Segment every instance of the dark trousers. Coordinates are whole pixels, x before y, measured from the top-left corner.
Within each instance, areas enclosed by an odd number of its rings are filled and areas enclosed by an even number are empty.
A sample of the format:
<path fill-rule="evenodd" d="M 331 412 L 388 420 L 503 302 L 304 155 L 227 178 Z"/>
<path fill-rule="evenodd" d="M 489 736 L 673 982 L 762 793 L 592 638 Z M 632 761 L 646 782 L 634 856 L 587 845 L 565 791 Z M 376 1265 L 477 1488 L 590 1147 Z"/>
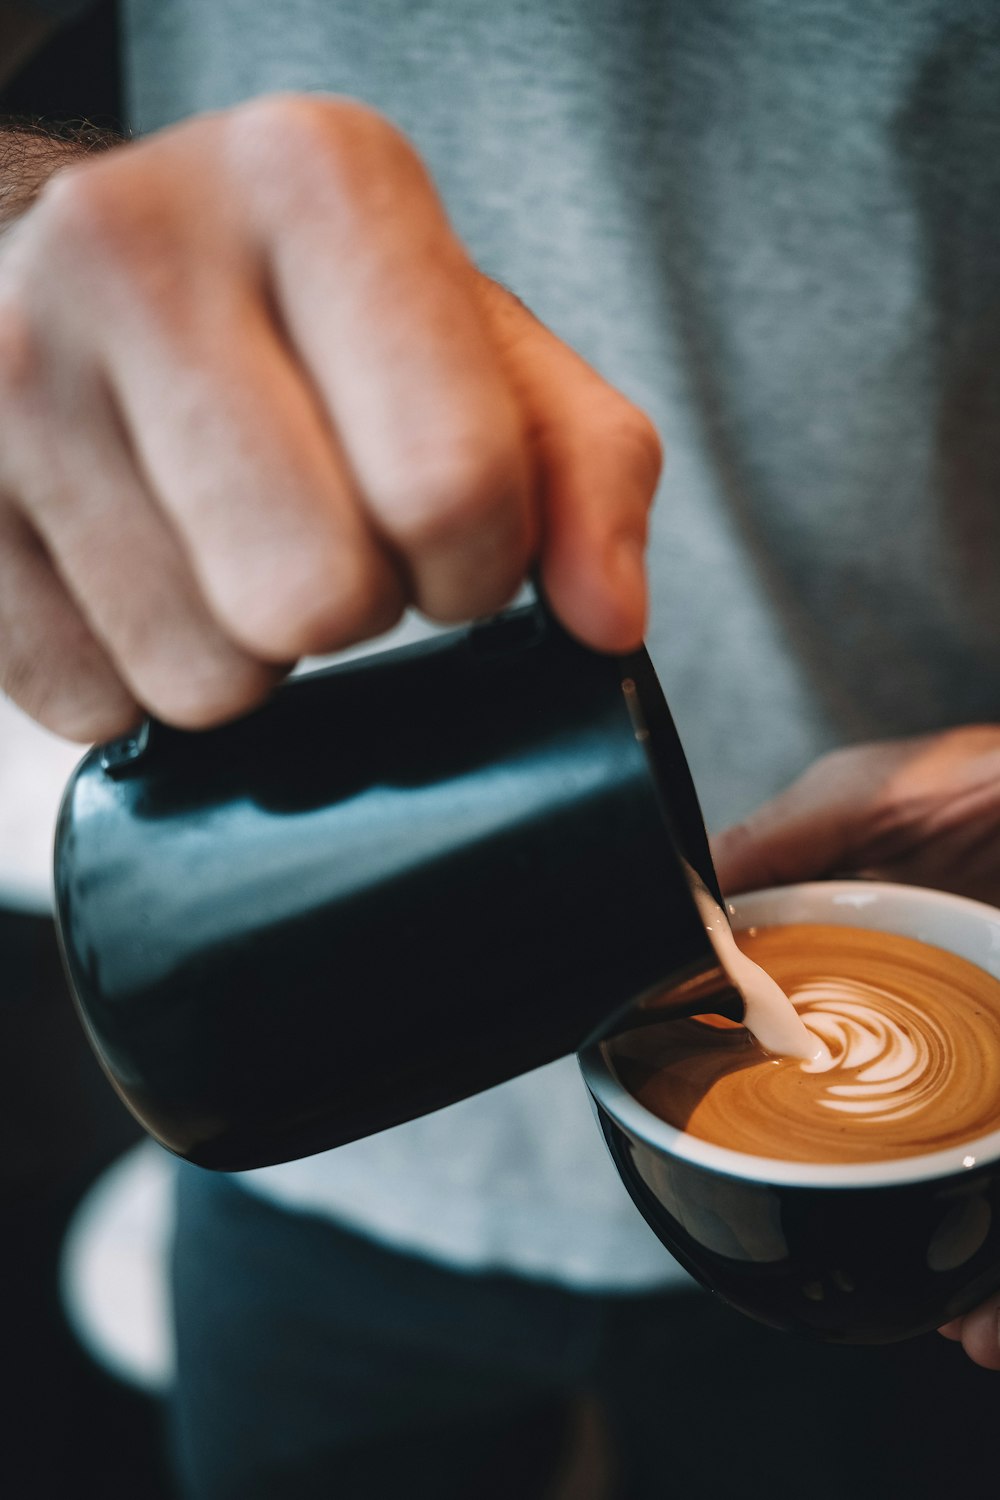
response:
<path fill-rule="evenodd" d="M 171 1423 L 182 1493 L 191 1500 L 382 1500 L 399 1495 L 411 1500 L 526 1500 L 542 1493 L 558 1459 L 569 1405 L 583 1393 L 594 1396 L 602 1409 L 613 1453 L 616 1497 L 692 1500 L 762 1492 L 777 1500 L 963 1496 L 963 1500 L 995 1494 L 1000 1377 L 978 1370 L 936 1335 L 889 1348 L 842 1348 L 801 1342 L 752 1324 L 701 1293 L 616 1297 L 579 1295 L 512 1277 L 463 1275 L 377 1246 L 313 1216 L 283 1212 L 219 1177 L 189 1167 L 181 1171 L 174 1267 L 179 1369 Z"/>

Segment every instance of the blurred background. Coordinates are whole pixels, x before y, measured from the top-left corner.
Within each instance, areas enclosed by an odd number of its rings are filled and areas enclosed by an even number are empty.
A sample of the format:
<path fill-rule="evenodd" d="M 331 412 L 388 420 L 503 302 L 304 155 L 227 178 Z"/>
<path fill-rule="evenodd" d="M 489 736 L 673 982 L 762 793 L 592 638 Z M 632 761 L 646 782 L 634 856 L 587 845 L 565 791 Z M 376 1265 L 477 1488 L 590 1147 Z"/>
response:
<path fill-rule="evenodd" d="M 161 1456 L 160 1413 L 157 1401 L 105 1372 L 82 1349 L 70 1328 L 59 1297 L 59 1261 L 68 1224 L 102 1170 L 135 1142 L 139 1131 L 98 1070 L 67 998 L 51 920 L 5 892 L 0 907 L 0 1281 L 6 1302 L 3 1312 L 6 1377 L 0 1460 L 0 1491 L 16 1500 L 45 1500 L 67 1494 L 113 1500 L 159 1500 L 169 1494 Z M 106 3 L 63 32 L 0 97 L 0 113 L 55 119 L 87 118 L 113 128 L 121 120 L 114 6 Z"/>

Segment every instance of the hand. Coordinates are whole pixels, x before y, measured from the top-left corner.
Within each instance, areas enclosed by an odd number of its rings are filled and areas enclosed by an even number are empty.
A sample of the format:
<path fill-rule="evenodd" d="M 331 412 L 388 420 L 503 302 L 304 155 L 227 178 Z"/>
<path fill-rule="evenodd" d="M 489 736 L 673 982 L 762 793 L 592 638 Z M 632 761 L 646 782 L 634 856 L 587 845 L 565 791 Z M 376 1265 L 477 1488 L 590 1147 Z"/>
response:
<path fill-rule="evenodd" d="M 969 1358 L 985 1369 L 1000 1370 L 1000 1294 L 996 1294 L 969 1313 L 944 1325 L 938 1331 L 949 1340 L 960 1342 Z"/>
<path fill-rule="evenodd" d="M 570 630 L 598 649 L 629 650 L 641 640 L 646 600 L 642 548 L 661 456 L 650 422 L 466 258 L 413 148 L 383 118 L 350 101 L 289 96 L 266 99 L 181 126 L 59 172 L 0 243 L 0 685 L 35 718 L 65 736 L 87 740 L 120 734 L 143 708 L 178 726 L 202 727 L 249 710 L 298 656 L 336 649 L 386 630 L 409 603 L 441 622 L 488 614 L 506 603 L 536 557 L 551 605 Z"/>
<path fill-rule="evenodd" d="M 1000 905 L 1000 726 L 983 725 L 838 750 L 822 758 L 782 794 L 712 840 L 721 887 L 730 893 L 812 879 L 856 875 L 930 886 Z"/>
<path fill-rule="evenodd" d="M 861 746 L 836 752 L 820 760 L 784 793 L 712 841 L 721 886 L 729 892 L 836 875 L 861 875 L 933 886 L 1000 905 L 1000 726 L 973 726 L 912 739 Z M 960 1341 L 969 1357 L 984 1368 L 1000 1371 L 1000 1298 L 999 1294 L 939 1330 L 949 1339 Z"/>

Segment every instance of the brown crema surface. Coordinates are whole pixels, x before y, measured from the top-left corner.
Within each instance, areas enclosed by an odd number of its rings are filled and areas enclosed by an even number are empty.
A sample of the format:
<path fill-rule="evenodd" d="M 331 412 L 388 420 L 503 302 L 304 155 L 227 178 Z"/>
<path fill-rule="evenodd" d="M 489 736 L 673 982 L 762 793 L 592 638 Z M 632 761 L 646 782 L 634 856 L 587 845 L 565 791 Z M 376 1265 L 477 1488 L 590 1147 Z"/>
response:
<path fill-rule="evenodd" d="M 628 1034 L 611 1044 L 612 1057 L 623 1084 L 649 1111 L 707 1141 L 753 1155 L 812 1163 L 861 1163 L 895 1159 L 958 1146 L 1000 1127 L 1000 982 L 973 964 L 917 940 L 857 928 L 820 924 L 751 929 L 736 935 L 740 948 L 779 982 L 808 1026 L 827 1043 L 831 1062 L 818 1066 L 767 1055 L 743 1028 L 718 1018 L 674 1022 Z"/>

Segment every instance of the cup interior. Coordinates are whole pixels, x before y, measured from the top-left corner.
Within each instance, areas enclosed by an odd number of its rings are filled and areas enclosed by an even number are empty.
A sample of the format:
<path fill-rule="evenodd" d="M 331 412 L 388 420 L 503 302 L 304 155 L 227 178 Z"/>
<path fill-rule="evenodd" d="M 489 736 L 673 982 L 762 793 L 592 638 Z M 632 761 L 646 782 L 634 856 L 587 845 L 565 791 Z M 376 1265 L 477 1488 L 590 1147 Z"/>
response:
<path fill-rule="evenodd" d="M 820 923 L 859 927 L 907 936 L 948 951 L 980 967 L 1000 981 L 1000 910 L 982 903 L 929 889 L 865 881 L 829 881 L 774 888 L 742 895 L 727 903 L 734 930 L 763 926 Z M 845 1188 L 901 1184 L 954 1175 L 1000 1158 L 1000 1130 L 945 1150 L 891 1161 L 859 1164 L 819 1164 L 781 1161 L 724 1148 L 677 1129 L 645 1109 L 620 1083 L 607 1042 L 590 1047 L 580 1058 L 584 1078 L 596 1102 L 627 1132 L 662 1153 L 731 1177 L 791 1186 Z"/>

